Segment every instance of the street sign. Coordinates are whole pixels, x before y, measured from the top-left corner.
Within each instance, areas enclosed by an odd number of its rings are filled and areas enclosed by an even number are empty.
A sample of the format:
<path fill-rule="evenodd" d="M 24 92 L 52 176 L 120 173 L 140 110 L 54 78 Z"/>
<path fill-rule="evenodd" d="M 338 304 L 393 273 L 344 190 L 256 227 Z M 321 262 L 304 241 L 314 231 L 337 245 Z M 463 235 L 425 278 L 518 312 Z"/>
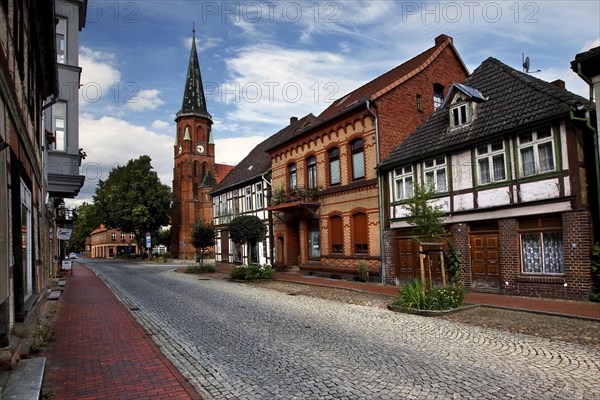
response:
<path fill-rule="evenodd" d="M 151 248 L 151 235 L 148 231 L 145 236 L 146 240 L 146 248 Z"/>

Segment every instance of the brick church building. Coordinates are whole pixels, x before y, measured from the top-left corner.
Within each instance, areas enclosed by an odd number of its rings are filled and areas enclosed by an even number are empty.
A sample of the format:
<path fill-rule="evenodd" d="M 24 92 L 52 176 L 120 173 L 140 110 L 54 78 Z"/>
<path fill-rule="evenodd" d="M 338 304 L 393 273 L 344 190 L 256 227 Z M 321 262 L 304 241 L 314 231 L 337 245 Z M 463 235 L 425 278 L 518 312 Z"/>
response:
<path fill-rule="evenodd" d="M 173 192 L 174 196 L 171 233 L 171 250 L 173 257 L 186 259 L 196 256 L 196 250 L 191 243 L 191 236 L 194 225 L 201 221 L 212 222 L 212 202 L 208 192 L 234 167 L 215 163 L 215 146 L 212 134 L 211 127 L 213 122 L 210 114 L 207 110 L 195 40 L 195 30 L 193 30 L 193 38 L 181 110 L 176 115 L 177 130 L 174 151 Z"/>

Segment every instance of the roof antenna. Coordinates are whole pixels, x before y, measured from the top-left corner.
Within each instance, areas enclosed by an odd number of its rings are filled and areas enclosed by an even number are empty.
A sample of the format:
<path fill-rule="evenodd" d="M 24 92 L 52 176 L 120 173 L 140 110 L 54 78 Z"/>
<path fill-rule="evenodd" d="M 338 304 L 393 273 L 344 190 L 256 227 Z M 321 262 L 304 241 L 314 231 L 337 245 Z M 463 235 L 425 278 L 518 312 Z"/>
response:
<path fill-rule="evenodd" d="M 529 70 L 530 66 L 530 58 L 524 56 L 524 53 L 522 53 L 522 62 L 523 72 L 529 74 L 538 73 L 542 71 L 539 69 L 535 71 L 530 72 Z"/>

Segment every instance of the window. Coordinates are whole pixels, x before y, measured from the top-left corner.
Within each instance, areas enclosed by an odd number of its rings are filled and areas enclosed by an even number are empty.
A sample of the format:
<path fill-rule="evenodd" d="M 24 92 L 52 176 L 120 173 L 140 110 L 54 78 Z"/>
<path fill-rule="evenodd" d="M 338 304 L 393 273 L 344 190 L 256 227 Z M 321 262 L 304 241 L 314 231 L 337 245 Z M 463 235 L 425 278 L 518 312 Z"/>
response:
<path fill-rule="evenodd" d="M 330 185 L 336 185 L 340 184 L 340 171 L 339 148 L 333 148 L 328 151 L 329 165 L 329 175 Z"/>
<path fill-rule="evenodd" d="M 310 189 L 315 189 L 317 186 L 317 174 L 316 161 L 316 157 L 312 156 L 306 160 L 307 168 L 307 188 Z"/>
<path fill-rule="evenodd" d="M 116 240 L 116 233 L 112 232 L 114 233 L 111 233 L 111 238 L 112 240 Z"/>
<path fill-rule="evenodd" d="M 421 112 L 423 111 L 422 100 L 422 96 L 419 94 L 417 94 L 416 97 L 416 105 L 417 111 Z"/>
<path fill-rule="evenodd" d="M 447 182 L 446 161 L 445 156 L 440 156 L 442 157 L 433 158 L 425 161 L 424 164 L 425 182 L 428 186 L 432 188 L 437 192 L 445 192 L 448 190 L 447 186 Z"/>
<path fill-rule="evenodd" d="M 364 156 L 364 143 L 362 139 L 357 139 L 351 143 L 352 161 L 352 172 L 353 180 L 361 179 L 365 177 Z"/>
<path fill-rule="evenodd" d="M 519 221 L 520 236 L 521 242 L 522 272 L 526 274 L 564 274 L 564 260 L 563 249 L 562 226 L 560 217 L 555 218 L 539 218 Z"/>
<path fill-rule="evenodd" d="M 67 19 L 62 17 L 58 17 L 58 22 L 56 26 L 56 40 L 57 62 L 59 63 L 66 64 L 67 60 L 67 50 L 66 46 L 67 36 Z"/>
<path fill-rule="evenodd" d="M 222 215 L 226 215 L 229 213 L 228 209 L 227 196 L 226 194 L 222 194 L 221 197 L 221 211 Z"/>
<path fill-rule="evenodd" d="M 400 167 L 401 168 L 396 168 L 393 173 L 394 188 L 393 197 L 394 201 L 400 201 L 408 199 L 413 197 L 413 169 L 411 165 Z"/>
<path fill-rule="evenodd" d="M 264 207 L 263 196 L 262 183 L 257 183 L 255 189 L 256 187 L 256 207 L 257 209 L 261 209 Z"/>
<path fill-rule="evenodd" d="M 520 157 L 521 171 L 522 176 L 530 176 L 555 170 L 554 151 L 554 145 L 552 129 L 549 126 L 538 130 L 522 134 L 518 138 L 518 144 Z"/>
<path fill-rule="evenodd" d="M 334 216 L 330 218 L 329 229 L 330 229 L 331 251 L 333 253 L 343 253 L 344 243 L 343 236 L 343 222 L 342 217 L 338 216 Z"/>
<path fill-rule="evenodd" d="M 125 238 L 125 233 L 121 233 L 120 236 L 121 240 L 124 240 Z"/>
<path fill-rule="evenodd" d="M 477 170 L 478 178 L 478 183 L 482 185 L 506 180 L 506 170 L 504 145 L 503 140 L 489 144 L 480 145 L 476 147 Z"/>
<path fill-rule="evenodd" d="M 297 164 L 293 163 L 288 165 L 288 188 L 291 192 L 292 191 L 297 189 L 297 174 L 296 165 Z"/>
<path fill-rule="evenodd" d="M 366 214 L 362 213 L 358 213 L 352 216 L 353 224 L 354 246 L 354 253 L 368 253 L 368 233 L 367 218 Z"/>
<path fill-rule="evenodd" d="M 308 228 L 308 259 L 315 261 L 320 259 L 320 237 L 319 220 L 314 220 L 310 222 Z"/>
<path fill-rule="evenodd" d="M 246 187 L 245 190 L 245 201 L 246 211 L 249 211 L 253 209 L 252 195 L 252 191 L 251 187 Z"/>
<path fill-rule="evenodd" d="M 135 237 L 135 234 L 134 233 L 130 233 L 130 238 L 132 241 Z"/>
<path fill-rule="evenodd" d="M 451 123 L 453 127 L 456 127 L 470 123 L 470 108 L 468 103 L 462 103 L 452 107 L 450 111 L 451 115 Z"/>
<path fill-rule="evenodd" d="M 232 198 L 233 206 L 233 213 L 235 216 L 239 215 L 239 192 L 237 189 L 233 191 L 233 200 Z"/>
<path fill-rule="evenodd" d="M 433 94 L 434 110 L 436 110 L 441 107 L 441 106 L 443 102 L 443 94 L 444 86 L 440 84 L 437 83 L 433 85 Z"/>
<path fill-rule="evenodd" d="M 66 151 L 66 103 L 62 102 L 58 102 L 52 106 L 53 124 L 53 128 L 55 137 L 54 150 L 61 151 Z"/>

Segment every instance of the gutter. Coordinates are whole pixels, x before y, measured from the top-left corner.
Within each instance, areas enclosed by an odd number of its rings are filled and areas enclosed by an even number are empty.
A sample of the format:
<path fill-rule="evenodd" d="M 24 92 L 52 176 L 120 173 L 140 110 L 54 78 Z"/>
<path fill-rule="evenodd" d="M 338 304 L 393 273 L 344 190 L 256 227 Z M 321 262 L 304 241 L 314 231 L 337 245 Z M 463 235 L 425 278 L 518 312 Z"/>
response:
<path fill-rule="evenodd" d="M 570 120 L 574 121 L 578 121 L 585 122 L 587 128 L 591 130 L 593 134 L 594 146 L 595 166 L 596 186 L 596 190 L 600 192 L 600 156 L 599 154 L 600 150 L 599 143 L 598 132 L 591 124 L 589 111 L 585 111 L 585 118 L 577 117 L 574 116 L 574 112 L 572 109 L 569 114 Z M 600 215 L 600 199 L 596 199 L 598 215 Z"/>
<path fill-rule="evenodd" d="M 385 284 L 386 270 L 386 266 L 384 254 L 384 217 L 385 209 L 384 211 L 383 190 L 384 192 L 383 183 L 383 175 L 378 173 L 378 194 L 379 216 L 380 251 L 381 259 L 381 278 L 382 284 Z M 376 143 L 376 165 L 379 165 L 380 161 L 380 151 L 379 130 L 378 115 L 371 109 L 370 104 L 373 100 L 369 99 L 365 101 L 365 105 L 370 114 L 374 117 L 375 121 Z"/>

